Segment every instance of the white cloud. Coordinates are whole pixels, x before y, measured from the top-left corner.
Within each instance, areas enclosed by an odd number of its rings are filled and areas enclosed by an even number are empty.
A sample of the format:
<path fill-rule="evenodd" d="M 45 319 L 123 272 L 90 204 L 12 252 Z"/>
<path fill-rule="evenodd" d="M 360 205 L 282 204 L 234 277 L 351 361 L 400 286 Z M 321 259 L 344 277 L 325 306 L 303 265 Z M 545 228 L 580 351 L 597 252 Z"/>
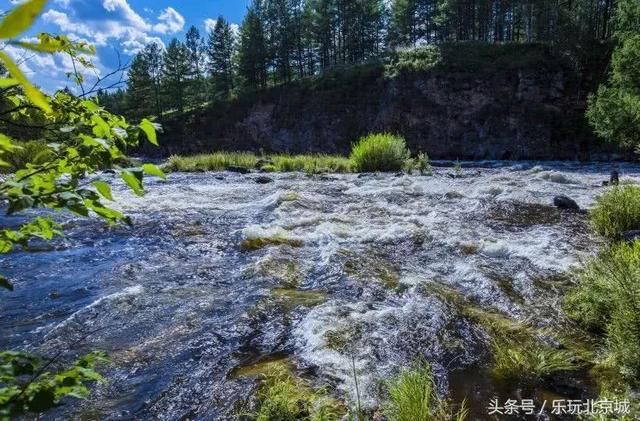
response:
<path fill-rule="evenodd" d="M 171 7 L 167 7 L 158 17 L 159 23 L 153 26 L 154 31 L 163 34 L 170 34 L 178 32 L 183 29 L 185 24 L 185 20 L 183 16 Z"/>
<path fill-rule="evenodd" d="M 129 4 L 126 0 L 102 0 L 102 6 L 106 13 L 96 14 L 95 6 L 90 6 L 85 3 L 74 4 L 73 10 L 64 11 L 53 9 L 48 10 L 43 16 L 44 21 L 58 26 L 63 33 L 77 35 L 87 38 L 90 43 L 99 46 L 104 46 L 116 40 L 125 54 L 134 54 L 148 44 L 154 42 L 164 45 L 158 35 L 173 34 L 183 29 L 185 22 L 184 17 L 174 9 L 169 7 L 162 11 L 158 17 L 156 23 L 151 23 L 139 15 Z M 67 5 L 73 0 L 56 0 L 57 4 L 61 2 Z"/>
<path fill-rule="evenodd" d="M 204 22 L 204 25 L 208 33 L 209 32 L 213 32 L 216 25 L 217 20 L 211 18 L 207 18 Z"/>
<path fill-rule="evenodd" d="M 106 11 L 117 14 L 123 18 L 118 21 L 122 24 L 128 24 L 133 27 L 143 31 L 150 31 L 150 25 L 139 15 L 133 10 L 126 0 L 103 0 L 103 6 Z"/>
<path fill-rule="evenodd" d="M 217 19 L 208 18 L 204 20 L 204 25 L 208 33 L 209 32 L 213 32 L 217 22 Z M 231 30 L 233 34 L 237 36 L 240 32 L 240 27 L 238 24 L 234 23 L 230 23 L 229 25 Z"/>

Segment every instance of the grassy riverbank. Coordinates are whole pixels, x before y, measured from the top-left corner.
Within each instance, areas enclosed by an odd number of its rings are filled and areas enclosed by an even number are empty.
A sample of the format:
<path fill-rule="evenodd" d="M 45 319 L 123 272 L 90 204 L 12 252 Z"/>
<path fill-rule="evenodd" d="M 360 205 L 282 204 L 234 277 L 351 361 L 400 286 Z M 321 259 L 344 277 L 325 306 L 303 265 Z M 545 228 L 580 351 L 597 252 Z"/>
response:
<path fill-rule="evenodd" d="M 298 171 L 310 173 L 320 173 L 324 172 L 345 173 L 353 172 L 353 164 L 350 159 L 342 156 L 328 155 L 291 155 L 281 154 L 265 156 L 261 156 L 248 152 L 217 152 L 208 154 L 202 154 L 191 156 L 172 156 L 167 163 L 166 170 L 170 171 L 185 172 L 222 171 L 232 168 L 239 168 L 249 170 L 257 170 L 267 172 L 287 172 Z"/>
<path fill-rule="evenodd" d="M 312 174 L 323 173 L 382 172 L 393 172 L 402 170 L 413 171 L 414 169 L 424 173 L 430 172 L 429 158 L 426 154 L 419 154 L 417 158 L 412 158 L 404 138 L 390 134 L 370 134 L 362 138 L 354 145 L 350 157 L 321 154 L 291 155 L 285 154 L 260 155 L 250 152 L 218 152 L 188 156 L 172 156 L 165 167 L 167 171 L 184 172 L 222 171 L 232 169 L 256 170 L 264 172 L 291 172 L 298 171 Z"/>

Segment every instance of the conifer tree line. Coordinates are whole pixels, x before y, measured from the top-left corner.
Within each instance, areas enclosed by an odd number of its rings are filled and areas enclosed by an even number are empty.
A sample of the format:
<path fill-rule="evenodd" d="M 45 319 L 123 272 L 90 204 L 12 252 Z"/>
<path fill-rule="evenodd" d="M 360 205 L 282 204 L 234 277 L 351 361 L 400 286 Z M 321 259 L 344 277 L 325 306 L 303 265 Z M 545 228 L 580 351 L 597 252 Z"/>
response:
<path fill-rule="evenodd" d="M 152 43 L 136 55 L 130 66 L 127 91 L 100 95 L 102 102 L 114 111 L 126 113 L 132 117 L 159 115 L 171 110 L 182 112 L 207 102 L 228 98 L 240 89 L 258 89 L 321 73 L 328 68 L 363 63 L 383 58 L 396 49 L 430 43 L 473 41 L 492 43 L 517 42 L 538 42 L 553 45 L 587 45 L 591 42 L 612 38 L 614 31 L 616 0 L 253 0 L 238 31 L 221 16 L 212 30 L 203 35 L 195 26 L 189 29 L 183 41 L 174 39 L 164 48 Z"/>

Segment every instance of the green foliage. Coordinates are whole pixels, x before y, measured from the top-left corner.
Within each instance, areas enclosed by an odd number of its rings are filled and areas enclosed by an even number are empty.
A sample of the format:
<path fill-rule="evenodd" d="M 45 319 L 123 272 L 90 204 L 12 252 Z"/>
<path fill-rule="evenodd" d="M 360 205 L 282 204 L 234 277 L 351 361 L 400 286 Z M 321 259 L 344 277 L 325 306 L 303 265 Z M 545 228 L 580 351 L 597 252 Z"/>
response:
<path fill-rule="evenodd" d="M 563 307 L 569 316 L 588 329 L 606 333 L 608 347 L 613 359 L 630 379 L 640 378 L 640 241 L 631 245 L 625 244 L 614 245 L 589 262 L 578 272 L 579 284 L 567 297 Z"/>
<path fill-rule="evenodd" d="M 418 47 L 401 49 L 397 51 L 397 59 L 392 62 L 387 68 L 387 74 L 393 77 L 404 73 L 421 72 L 427 71 L 437 66 L 442 60 L 439 47 L 432 45 L 427 45 Z"/>
<path fill-rule="evenodd" d="M 315 391 L 302 380 L 295 378 L 287 364 L 271 364 L 264 375 L 256 397 L 258 401 L 259 409 L 253 418 L 257 421 L 293 421 L 297 420 L 320 421 L 338 421 L 344 414 L 344 409 L 338 402 L 321 392 Z"/>
<path fill-rule="evenodd" d="M 4 52 L 0 52 L 0 58 L 12 78 L 0 79 L 3 90 L 3 100 L 12 105 L 3 114 L 4 118 L 26 120 L 25 125 L 42 123 L 50 129 L 46 136 L 47 141 L 19 143 L 0 133 L 0 165 L 12 173 L 0 181 L 0 201 L 7 204 L 7 215 L 13 215 L 32 208 L 46 208 L 70 211 L 87 217 L 91 212 L 110 223 L 130 221 L 119 212 L 103 205 L 102 199 L 112 200 L 110 186 L 100 181 L 89 182 L 88 176 L 100 169 L 115 168 L 135 192 L 141 193 L 144 172 L 155 176 L 165 176 L 158 168 L 148 164 L 139 169 L 124 169 L 117 166 L 124 161 L 127 148 L 138 146 L 141 135 L 145 135 L 150 142 L 157 145 L 155 126 L 146 120 L 139 125 L 131 125 L 122 117 L 109 113 L 92 100 L 74 96 L 62 90 L 49 98 L 31 84 L 18 67 Z M 56 406 L 63 397 L 85 398 L 89 392 L 88 385 L 103 378 L 94 370 L 97 364 L 106 361 L 104 353 L 96 352 L 83 357 L 68 369 L 55 372 L 49 371 L 55 361 L 43 362 L 40 358 L 17 352 L 1 352 L 0 357 L 0 419 L 9 419 L 29 412 L 40 413 Z M 46 54 L 57 53 L 67 54 L 75 66 L 94 67 L 82 54 L 93 54 L 95 49 L 83 43 L 75 43 L 63 36 L 38 35 L 38 44 L 12 39 L 28 29 L 47 2 L 43 0 L 30 0 L 22 3 L 6 15 L 0 23 L 0 39 L 17 47 Z M 10 253 L 16 246 L 28 249 L 32 239 L 50 240 L 60 233 L 60 226 L 48 218 L 34 217 L 15 229 L 0 228 L 0 253 Z M 0 273 L 0 289 L 13 290 L 11 281 Z M 82 76 L 77 72 L 70 78 L 82 86 Z M 137 181 L 129 180 L 131 175 Z"/>
<path fill-rule="evenodd" d="M 360 172 L 389 172 L 402 170 L 403 166 L 410 155 L 403 137 L 390 134 L 371 134 L 360 139 L 352 148 L 351 156 L 355 169 Z"/>
<path fill-rule="evenodd" d="M 449 402 L 438 397 L 430 366 L 427 361 L 418 361 L 411 370 L 403 369 L 397 377 L 389 382 L 388 388 L 390 400 L 384 411 L 387 418 L 391 421 L 440 421 L 457 420 L 461 421 L 467 418 L 467 412 L 464 403 L 458 412 L 454 412 Z"/>
<path fill-rule="evenodd" d="M 640 229 L 640 187 L 632 185 L 617 187 L 598 198 L 595 206 L 591 213 L 591 221 L 594 228 L 599 234 L 611 239 L 618 239 L 624 231 Z"/>
<path fill-rule="evenodd" d="M 619 32 L 617 36 L 618 44 L 613 54 L 611 76 L 608 83 L 600 87 L 595 95 L 590 96 L 587 116 L 596 133 L 608 141 L 616 142 L 624 146 L 640 147 L 640 7 L 636 0 L 621 0 L 617 3 Z"/>
<path fill-rule="evenodd" d="M 13 173 L 19 170 L 27 168 L 27 164 L 41 165 L 52 159 L 55 156 L 53 150 L 43 141 L 30 141 L 26 142 L 16 142 L 17 149 L 8 154 L 4 155 L 4 159 L 8 166 L 4 167 L 0 167 L 0 172 L 5 173 Z"/>
<path fill-rule="evenodd" d="M 7 420 L 29 413 L 37 414 L 53 408 L 59 405 L 61 399 L 66 397 L 81 398 L 87 397 L 89 393 L 88 387 L 91 383 L 104 381 L 102 377 L 96 370 L 97 364 L 109 362 L 103 352 L 94 352 L 79 359 L 67 369 L 51 372 L 52 362 L 43 361 L 39 358 L 27 354 L 16 352 L 1 352 L 0 357 L 0 419 Z"/>
<path fill-rule="evenodd" d="M 533 339 L 525 340 L 502 337 L 493 340 L 491 348 L 493 360 L 492 373 L 494 377 L 502 381 L 511 381 L 534 382 L 557 372 L 572 371 L 576 369 L 575 356 L 569 351 L 556 349 L 546 345 L 535 342 Z"/>
<path fill-rule="evenodd" d="M 432 175 L 432 170 L 429 158 L 427 154 L 423 153 L 419 153 L 417 159 L 417 168 L 419 171 L 421 175 Z"/>

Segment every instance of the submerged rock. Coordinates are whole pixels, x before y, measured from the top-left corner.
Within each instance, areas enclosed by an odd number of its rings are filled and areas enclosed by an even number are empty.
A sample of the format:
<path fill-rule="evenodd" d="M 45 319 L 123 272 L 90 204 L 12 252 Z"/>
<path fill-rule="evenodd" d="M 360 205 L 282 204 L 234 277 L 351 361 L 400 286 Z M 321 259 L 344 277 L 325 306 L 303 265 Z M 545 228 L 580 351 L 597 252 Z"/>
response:
<path fill-rule="evenodd" d="M 242 174 L 247 174 L 251 172 L 249 169 L 242 167 L 234 166 L 230 166 L 225 169 L 229 172 L 232 172 Z"/>
<path fill-rule="evenodd" d="M 271 178 L 266 176 L 260 176 L 256 178 L 255 177 L 254 181 L 259 184 L 268 184 L 274 182 L 274 179 Z"/>
<path fill-rule="evenodd" d="M 556 207 L 560 209 L 571 210 L 580 210 L 580 208 L 578 204 L 572 199 L 566 196 L 557 196 L 555 197 L 553 202 Z"/>

